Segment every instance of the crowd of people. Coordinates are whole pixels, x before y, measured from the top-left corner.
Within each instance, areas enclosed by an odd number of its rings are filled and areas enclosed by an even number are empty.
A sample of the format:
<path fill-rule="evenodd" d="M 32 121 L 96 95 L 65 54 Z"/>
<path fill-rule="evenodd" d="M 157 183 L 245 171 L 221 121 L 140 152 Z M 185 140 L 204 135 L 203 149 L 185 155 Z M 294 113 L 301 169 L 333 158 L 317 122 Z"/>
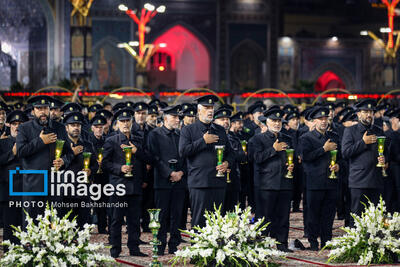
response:
<path fill-rule="evenodd" d="M 220 206 L 223 212 L 232 211 L 237 203 L 242 207 L 251 206 L 256 219 L 264 217 L 270 223 L 263 234 L 277 239 L 279 251 L 292 252 L 288 247 L 289 218 L 290 212 L 303 212 L 304 234 L 310 244 L 309 249 L 316 251 L 332 238 L 332 226 L 336 216 L 350 226 L 354 223 L 349 212 L 360 214 L 368 200 L 376 204 L 382 195 L 389 212 L 400 211 L 400 120 L 400 110 L 386 103 L 380 105 L 369 99 L 350 104 L 344 102 L 320 103 L 302 110 L 292 105 L 273 105 L 268 107 L 261 101 L 256 101 L 244 112 L 235 110 L 231 105 L 221 104 L 215 95 L 205 95 L 190 103 L 171 105 L 154 98 L 150 103 L 125 101 L 114 104 L 95 104 L 86 108 L 77 103 L 66 103 L 48 96 L 37 96 L 30 98 L 27 104 L 18 103 L 11 107 L 0 101 L 0 200 L 4 232 L 3 239 L 18 242 L 12 234 L 11 225 L 24 225 L 22 206 L 9 205 L 12 201 L 73 203 L 71 219 L 76 216 L 79 228 L 86 223 L 97 222 L 99 234 L 109 234 L 111 256 L 116 258 L 121 254 L 121 226 L 127 225 L 129 255 L 147 257 L 140 249 L 140 233 L 149 231 L 149 208 L 160 208 L 159 255 L 174 253 L 182 240 L 179 229 L 186 229 L 189 209 L 192 226 L 205 226 L 204 212 Z M 9 171 L 16 169 L 85 172 L 88 178 L 87 185 L 94 184 L 124 186 L 125 193 L 104 196 L 94 202 L 88 195 L 74 196 L 64 192 L 58 195 L 41 195 L 10 196 Z M 46 185 L 41 174 L 17 174 L 13 179 L 13 192 L 41 192 Z M 88 202 L 109 203 L 126 203 L 122 206 L 92 208 L 80 204 Z M 44 206 L 26 205 L 25 209 L 32 218 L 44 212 Z M 85 152 L 91 152 L 90 167 L 85 165 Z M 64 141 L 61 154 L 56 155 L 58 140 Z M 70 209 L 59 208 L 59 214 L 66 214 Z"/>

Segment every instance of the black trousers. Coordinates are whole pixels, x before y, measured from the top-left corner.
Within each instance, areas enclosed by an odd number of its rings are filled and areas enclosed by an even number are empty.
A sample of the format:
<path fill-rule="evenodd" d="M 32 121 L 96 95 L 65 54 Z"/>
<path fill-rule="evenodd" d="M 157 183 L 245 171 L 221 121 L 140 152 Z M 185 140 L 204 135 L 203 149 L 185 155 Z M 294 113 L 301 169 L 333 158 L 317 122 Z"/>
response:
<path fill-rule="evenodd" d="M 336 212 L 337 190 L 307 190 L 308 216 L 308 239 L 311 244 L 318 244 L 317 239 L 319 235 L 321 238 L 321 247 L 325 246 L 326 242 L 332 239 L 332 229 L 335 216 Z"/>
<path fill-rule="evenodd" d="M 262 190 L 255 188 L 255 197 L 257 209 L 256 210 L 256 218 L 258 219 L 263 217 L 265 218 L 264 222 L 266 223 L 270 222 L 270 223 L 264 234 L 268 235 L 274 238 L 279 242 L 284 245 L 288 245 L 289 222 L 290 210 L 290 205 L 292 197 L 292 190 Z"/>
<path fill-rule="evenodd" d="M 232 186 L 228 185 L 226 189 L 226 191 L 224 203 L 224 210 L 223 208 L 224 213 L 229 211 L 233 211 L 234 210 L 236 205 L 239 203 L 239 199 L 240 191 Z"/>
<path fill-rule="evenodd" d="M 148 227 L 150 220 L 149 214 L 147 210 L 155 207 L 154 200 L 154 191 L 153 184 L 149 183 L 146 188 L 143 189 L 142 205 L 141 224 L 142 228 L 144 232 L 148 232 L 150 231 Z"/>
<path fill-rule="evenodd" d="M 192 215 L 192 219 L 191 226 L 196 226 L 205 227 L 205 219 L 204 215 L 206 210 L 213 212 L 214 210 L 214 203 L 217 208 L 221 205 L 223 210 L 223 204 L 225 197 L 225 188 L 189 188 Z"/>
<path fill-rule="evenodd" d="M 181 219 L 180 227 L 179 228 L 183 230 L 186 230 L 187 228 L 187 222 L 188 210 L 190 207 L 189 195 L 189 191 L 186 187 L 185 192 L 185 197 L 183 205 L 183 211 Z"/>
<path fill-rule="evenodd" d="M 170 189 L 155 189 L 155 200 L 156 208 L 161 209 L 160 214 L 160 222 L 161 226 L 158 234 L 158 238 L 161 242 L 163 246 L 165 246 L 167 237 L 167 232 L 170 232 L 170 238 L 168 244 L 169 247 L 175 247 L 179 245 L 181 241 L 180 233 L 178 229 L 180 225 L 183 212 L 185 195 L 185 189 L 183 188 L 177 189 L 174 188 Z"/>
<path fill-rule="evenodd" d="M 113 204 L 118 203 L 122 204 L 126 203 L 128 207 L 113 207 L 112 212 L 113 212 L 112 217 L 110 239 L 112 248 L 111 249 L 111 253 L 119 254 L 121 251 L 121 230 L 124 219 L 124 216 L 126 216 L 126 220 L 128 233 L 128 240 L 127 245 L 130 250 L 138 249 L 139 245 L 140 229 L 141 203 L 141 195 L 135 195 L 115 196 L 115 195 L 110 197 Z"/>
<path fill-rule="evenodd" d="M 10 225 L 14 225 L 15 227 L 22 226 L 22 217 L 23 211 L 21 206 L 21 208 L 17 207 L 9 207 L 9 203 L 8 201 L 0 202 L 0 207 L 2 218 L 1 218 L 3 222 L 3 240 L 10 240 L 11 243 L 18 244 L 20 243 L 19 239 L 14 236 L 13 233 L 13 229 Z"/>
<path fill-rule="evenodd" d="M 302 197 L 303 189 L 303 176 L 302 178 L 303 171 L 302 167 L 300 165 L 296 165 L 296 167 L 294 171 L 293 186 L 293 202 L 292 204 L 293 210 L 298 210 L 299 208 Z"/>
<path fill-rule="evenodd" d="M 361 214 L 364 210 L 364 205 L 361 203 L 368 204 L 368 199 L 374 204 L 376 205 L 378 203 L 379 199 L 379 195 L 381 194 L 381 190 L 377 189 L 368 189 L 350 188 L 351 202 L 351 212 L 356 214 L 360 216 Z M 350 226 L 354 226 L 354 221 L 352 217 L 350 220 Z"/>
<path fill-rule="evenodd" d="M 98 232 L 101 233 L 106 233 L 106 230 L 108 226 L 108 216 L 107 209 L 105 208 L 94 208 L 94 212 L 95 212 L 97 216 L 97 220 Z M 100 198 L 101 199 L 95 202 L 102 203 L 108 203 L 108 198 L 107 196 L 103 196 Z"/>
<path fill-rule="evenodd" d="M 383 180 L 384 187 L 383 194 L 383 199 L 385 202 L 386 208 L 388 212 L 392 213 L 395 211 L 396 205 L 396 196 L 395 192 L 396 190 L 394 180 L 389 174 L 389 177 L 384 177 Z"/>

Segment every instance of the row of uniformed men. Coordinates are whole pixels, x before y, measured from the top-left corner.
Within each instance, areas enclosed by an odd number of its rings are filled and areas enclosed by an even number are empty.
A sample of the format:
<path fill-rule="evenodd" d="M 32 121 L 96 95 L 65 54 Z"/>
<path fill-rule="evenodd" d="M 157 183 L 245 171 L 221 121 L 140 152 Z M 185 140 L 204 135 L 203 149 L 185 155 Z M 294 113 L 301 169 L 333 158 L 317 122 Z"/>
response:
<path fill-rule="evenodd" d="M 112 222 L 110 226 L 112 256 L 117 257 L 121 250 L 121 227 L 124 215 L 127 219 L 129 237 L 128 244 L 131 254 L 145 256 L 139 251 L 142 187 L 147 185 L 142 180 L 146 175 L 146 163 L 154 167 L 154 196 L 156 207 L 161 208 L 160 255 L 166 247 L 166 232 L 170 231 L 169 252 L 174 252 L 180 241 L 178 229 L 184 211 L 186 179 L 190 195 L 190 205 L 192 213 L 192 225 L 204 226 L 204 209 L 213 210 L 213 203 L 220 204 L 225 203 L 225 210 L 229 210 L 239 201 L 244 204 L 246 195 L 250 204 L 254 193 L 256 217 L 265 217 L 271 224 L 266 233 L 276 238 L 281 244 L 278 248 L 285 251 L 290 251 L 287 247 L 290 201 L 299 202 L 291 196 L 303 190 L 292 184 L 305 177 L 305 185 L 304 208 L 309 213 L 304 217 L 312 250 L 318 248 L 317 236 L 321 236 L 321 245 L 330 239 L 338 192 L 338 182 L 327 177 L 331 171 L 339 172 L 340 156 L 337 164 L 330 166 L 329 151 L 340 148 L 340 134 L 346 126 L 352 129 L 365 125 L 369 132 L 361 137 L 366 149 L 376 162 L 376 135 L 382 134 L 372 122 L 374 103 L 366 101 L 357 104 L 357 116 L 353 109 L 345 108 L 338 114 L 339 123 L 333 121 L 333 108 L 319 106 L 304 112 L 306 126 L 299 129 L 299 114 L 294 107 L 285 107 L 284 112 L 278 107 L 272 107 L 265 112 L 263 103 L 256 103 L 249 108 L 249 116 L 243 130 L 243 113 L 233 114 L 229 106 L 224 106 L 214 113 L 214 105 L 218 99 L 210 95 L 197 99 L 198 121 L 178 132 L 181 106 L 165 107 L 163 126 L 146 132 L 144 123 L 146 104 L 138 103 L 134 105 L 135 112 L 130 108 L 114 113 L 115 130 L 100 147 L 104 146 L 104 159 L 102 165 L 106 173 L 106 180 L 116 185 L 123 183 L 129 189 L 125 197 L 111 197 L 112 202 L 123 201 L 128 203 L 128 209 L 112 209 Z M 44 150 L 50 150 L 56 139 L 62 136 L 71 143 L 59 161 L 47 160 L 47 166 L 67 167 L 72 170 L 75 162 L 76 172 L 82 168 L 82 151 L 94 149 L 95 139 L 103 139 L 102 127 L 96 127 L 96 116 L 92 121 L 92 132 L 84 131 L 84 117 L 75 113 L 63 117 L 67 127 L 59 127 L 55 121 L 46 119 L 46 112 L 53 102 L 39 98 L 32 100 L 34 120 L 23 125 L 19 130 L 15 152 L 22 160 L 24 169 L 37 169 L 44 159 L 34 162 L 43 144 L 49 146 Z M 352 210 L 359 213 L 361 209 L 360 200 L 364 194 L 368 194 L 374 202 L 380 190 L 370 190 L 372 185 L 378 188 L 381 184 L 379 180 L 373 184 L 364 185 L 364 180 L 354 186 L 350 182 Z M 285 150 L 289 147 L 293 147 L 303 164 L 286 165 Z M 135 159 L 133 166 L 126 165 L 122 150 L 123 146 L 132 146 Z M 215 145 L 225 145 L 224 162 L 217 166 Z M 217 172 L 229 172 L 231 184 L 227 184 L 226 179 L 216 178 Z M 78 218 L 84 223 L 87 212 L 77 209 Z M 295 179 L 284 178 L 287 170 L 294 171 Z M 242 141 L 249 140 L 248 153 L 243 150 Z M 350 162 L 354 154 L 344 154 L 343 161 Z M 347 180 L 346 174 L 339 173 L 340 185 Z M 185 110 L 191 115 L 197 111 L 187 104 Z M 133 179 L 127 179 L 123 174 L 131 171 L 135 174 Z M 356 115 L 362 123 L 351 127 Z M 27 177 L 23 181 L 31 184 L 40 181 L 37 177 L 28 182 Z M 167 163 L 172 159 L 179 161 L 173 167 Z M 390 121 L 395 123 L 396 112 L 392 112 Z M 94 182 L 99 182 L 100 178 L 94 176 Z M 70 104 L 64 115 L 75 104 Z M 55 158 L 49 152 L 47 159 Z M 41 132 L 49 128 L 51 133 Z M 41 211 L 32 209 L 33 214 Z M 381 164 L 386 159 L 380 157 Z M 341 190 L 346 192 L 347 185 Z M 105 118 L 97 117 L 98 121 Z"/>

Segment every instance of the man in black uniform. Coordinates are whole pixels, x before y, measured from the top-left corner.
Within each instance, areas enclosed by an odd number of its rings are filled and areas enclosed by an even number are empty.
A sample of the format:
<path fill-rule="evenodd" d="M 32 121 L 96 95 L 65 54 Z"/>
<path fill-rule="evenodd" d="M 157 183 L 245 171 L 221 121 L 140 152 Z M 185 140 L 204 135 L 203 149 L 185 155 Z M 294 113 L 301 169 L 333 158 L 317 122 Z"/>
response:
<path fill-rule="evenodd" d="M 19 125 L 29 120 L 24 111 L 16 110 L 8 114 L 7 119 L 7 123 L 10 124 L 10 136 L 0 140 L 0 200 L 4 225 L 3 236 L 3 240 L 10 240 L 11 243 L 18 244 L 19 240 L 13 235 L 11 225 L 17 226 L 22 226 L 22 208 L 14 206 L 10 207 L 10 201 L 20 201 L 22 198 L 9 195 L 9 171 L 21 166 L 21 162 L 17 155 L 16 143 L 15 143 Z M 13 192 L 22 192 L 22 175 L 17 173 L 13 175 Z M 7 249 L 5 246 L 4 248 L 5 252 Z"/>
<path fill-rule="evenodd" d="M 389 174 L 394 181 L 394 188 L 395 194 L 394 201 L 393 206 L 394 204 L 394 211 L 400 212 L 400 109 L 395 109 L 390 115 L 390 120 L 391 130 L 387 134 L 391 141 L 390 159 L 389 168 Z"/>
<path fill-rule="evenodd" d="M 385 156 L 378 157 L 377 148 L 377 136 L 383 136 L 384 134 L 382 130 L 373 124 L 373 120 L 375 103 L 373 100 L 364 100 L 356 105 L 359 123 L 344 130 L 342 142 L 342 154 L 344 158 L 349 160 L 349 185 L 351 197 L 351 212 L 360 215 L 364 209 L 363 203 L 368 203 L 367 197 L 372 203 L 377 204 L 378 200 L 383 188 L 383 184 L 382 169 L 375 166 L 379 162 L 385 165 Z M 385 154 L 389 151 L 385 148 Z"/>
<path fill-rule="evenodd" d="M 63 165 L 68 166 L 70 160 L 72 155 L 67 153 L 64 148 L 60 159 L 55 160 L 55 143 L 57 139 L 61 139 L 66 140 L 67 136 L 64 125 L 49 119 L 49 107 L 51 98 L 44 96 L 35 96 L 28 101 L 33 107 L 34 119 L 19 126 L 16 142 L 17 146 L 17 155 L 22 161 L 22 169 L 29 170 L 47 170 L 49 174 L 52 167 L 61 168 Z M 25 174 L 23 178 L 23 192 L 44 192 L 44 178 L 42 174 Z M 26 209 L 31 218 L 35 218 L 44 212 L 46 201 L 59 200 L 59 197 L 37 196 L 24 196 L 22 201 L 29 201 L 44 202 L 44 206 L 40 207 L 31 205 Z"/>
<path fill-rule="evenodd" d="M 302 178 L 303 169 L 301 163 L 299 162 L 300 152 L 298 146 L 299 134 L 300 118 L 300 114 L 296 111 L 294 107 L 287 107 L 291 110 L 286 115 L 286 121 L 287 119 L 289 129 L 287 130 L 287 134 L 292 137 L 292 146 L 295 151 L 294 162 L 295 166 L 293 174 L 294 178 L 293 179 L 293 190 L 292 211 L 295 212 L 300 212 L 300 203 L 302 198 L 303 184 L 303 176 Z"/>
<path fill-rule="evenodd" d="M 63 102 L 57 99 L 53 98 L 50 103 L 50 119 L 61 123 L 62 121 L 62 116 L 61 107 L 63 106 Z"/>
<path fill-rule="evenodd" d="M 160 216 L 161 227 L 157 237 L 161 242 L 157 255 L 164 255 L 164 251 L 167 243 L 167 232 L 170 232 L 170 238 L 168 244 L 168 253 L 173 254 L 176 250 L 181 240 L 180 233 L 178 229 L 181 222 L 181 218 L 183 211 L 185 192 L 187 186 L 185 174 L 184 161 L 179 155 L 178 149 L 179 139 L 179 119 L 180 105 L 167 107 L 163 109 L 164 123 L 162 127 L 155 129 L 149 133 L 148 140 L 148 145 L 149 151 L 155 159 L 154 173 L 155 204 L 157 208 L 161 209 Z"/>
<path fill-rule="evenodd" d="M 133 135 L 131 131 L 132 125 L 132 119 L 133 113 L 131 109 L 122 109 L 115 114 L 118 130 L 114 135 L 106 139 L 104 146 L 104 155 L 103 166 L 110 176 L 110 183 L 116 187 L 121 184 L 125 186 L 126 194 L 121 197 L 115 194 L 111 196 L 111 203 L 127 204 L 127 207 L 115 207 L 111 210 L 113 211 L 110 236 L 112 248 L 110 250 L 112 257 L 117 258 L 121 251 L 121 230 L 124 218 L 126 216 L 128 235 L 128 240 L 127 244 L 131 256 L 139 256 L 146 257 L 147 255 L 141 252 L 139 248 L 141 203 L 143 176 L 145 175 L 143 167 L 143 157 L 144 153 L 142 149 L 142 144 L 143 140 L 138 136 Z M 123 148 L 128 146 L 132 146 L 132 165 L 127 165 L 125 155 Z M 133 177 L 127 177 L 124 175 L 132 171 Z"/>
<path fill-rule="evenodd" d="M 308 214 L 308 239 L 311 245 L 310 250 L 318 251 L 318 236 L 321 235 L 321 248 L 325 246 L 326 242 L 332 239 L 332 228 L 336 210 L 336 204 L 338 185 L 338 180 L 329 178 L 331 171 L 338 172 L 339 168 L 337 162 L 334 166 L 330 166 L 331 160 L 330 151 L 337 149 L 338 135 L 332 132 L 327 132 L 328 126 L 329 109 L 321 106 L 317 108 L 310 114 L 310 118 L 315 121 L 315 130 L 314 130 L 303 135 L 300 140 L 300 145 L 302 146 L 303 166 L 307 179 L 306 179 Z"/>
<path fill-rule="evenodd" d="M 63 119 L 68 137 L 65 141 L 64 145 L 66 150 L 73 154 L 73 158 L 66 167 L 66 171 L 72 171 L 75 176 L 75 180 L 74 183 L 77 189 L 78 184 L 77 177 L 81 171 L 85 171 L 87 176 L 87 184 L 92 180 L 91 175 L 96 171 L 98 167 L 95 154 L 92 144 L 87 141 L 82 139 L 81 133 L 84 117 L 82 113 L 78 112 L 72 112 L 67 115 Z M 82 207 L 81 203 L 84 202 L 89 203 L 89 196 L 78 196 L 69 195 L 64 193 L 64 202 L 76 205 L 72 210 L 71 219 L 77 216 L 77 225 L 82 229 L 85 224 L 90 222 L 90 210 L 86 207 Z M 91 153 L 90 166 L 88 170 L 84 170 L 84 162 L 83 153 L 87 152 Z M 64 173 L 64 182 L 72 183 L 71 178 Z"/>
<path fill-rule="evenodd" d="M 233 154 L 224 128 L 216 124 L 212 123 L 214 112 L 214 103 L 219 99 L 213 95 L 207 95 L 197 99 L 199 120 L 192 124 L 182 128 L 179 144 L 179 153 L 181 157 L 186 159 L 188 170 L 188 185 L 190 196 L 192 215 L 192 226 L 197 225 L 201 227 L 205 227 L 205 221 L 204 214 L 205 210 L 214 211 L 214 205 L 217 207 L 223 203 L 225 197 L 226 177 L 220 178 L 216 176 L 218 171 L 225 173 L 229 166 L 232 166 L 233 158 Z M 217 153 L 215 149 L 216 145 L 224 145 L 224 152 L 223 163 L 217 166 Z"/>
<path fill-rule="evenodd" d="M 286 154 L 285 150 L 291 146 L 291 137 L 281 133 L 282 125 L 282 120 L 284 112 L 278 109 L 272 109 L 265 113 L 266 114 L 268 131 L 254 136 L 249 142 L 249 156 L 252 157 L 254 165 L 254 180 L 256 207 L 256 218 L 265 218 L 265 223 L 269 222 L 271 223 L 266 230 L 265 234 L 269 235 L 274 238 L 281 244 L 276 245 L 280 251 L 294 252 L 288 248 L 289 219 L 290 209 L 290 204 L 292 197 L 292 189 L 293 179 L 289 179 L 285 177 L 288 171 L 293 171 L 294 165 L 287 165 Z"/>
<path fill-rule="evenodd" d="M 0 102 L 0 136 L 8 136 L 9 134 L 9 130 L 7 126 L 5 125 L 6 119 L 6 114 L 8 111 L 9 110 L 7 104 L 1 101 Z"/>
<path fill-rule="evenodd" d="M 110 135 L 112 129 L 111 128 L 112 119 L 113 115 L 110 111 L 103 109 L 96 112 L 96 116 L 98 115 L 102 116 L 106 118 L 107 122 L 104 126 L 103 133 L 104 131 L 104 136 L 107 137 Z"/>
<path fill-rule="evenodd" d="M 150 232 L 149 226 L 150 218 L 147 209 L 154 208 L 154 196 L 153 181 L 154 177 L 152 173 L 153 171 L 151 165 L 150 166 L 151 160 L 149 159 L 143 162 L 143 170 L 145 174 L 143 178 L 143 182 L 142 209 L 141 224 L 143 232 Z M 132 126 L 132 133 L 142 136 L 143 142 L 142 147 L 144 152 L 147 154 L 147 146 L 146 148 L 148 134 L 151 129 L 146 125 L 146 119 L 148 115 L 148 111 L 149 107 L 146 103 L 142 102 L 138 102 L 133 106 L 134 116 L 134 122 Z"/>
<path fill-rule="evenodd" d="M 101 166 L 102 162 L 99 162 L 99 150 L 103 148 L 105 140 L 104 133 L 104 128 L 107 123 L 106 118 L 100 115 L 95 115 L 90 122 L 91 126 L 90 141 L 93 146 L 93 150 L 95 153 L 99 167 L 92 175 L 94 184 L 100 184 L 103 186 L 108 183 L 108 175 L 106 171 Z M 107 232 L 106 228 L 109 225 L 107 219 L 107 213 L 106 208 L 94 208 L 97 218 L 98 232 L 101 234 L 106 234 Z M 104 203 L 108 202 L 108 197 L 102 194 L 101 198 L 97 201 L 100 203 Z"/>
<path fill-rule="evenodd" d="M 183 124 L 182 127 L 188 125 L 189 125 L 195 122 L 197 111 L 195 107 L 191 104 L 187 103 L 183 104 L 182 105 L 182 114 L 181 114 L 183 118 L 182 123 Z"/>
<path fill-rule="evenodd" d="M 240 164 L 247 162 L 247 156 L 243 150 L 242 147 L 241 141 L 238 135 L 239 127 L 233 127 L 236 132 L 231 131 L 233 125 L 237 126 L 237 124 L 241 125 L 243 119 L 242 112 L 239 112 L 229 118 L 224 116 L 231 115 L 231 111 L 223 109 L 222 110 L 218 110 L 214 117 L 215 117 L 215 123 L 220 125 L 227 129 L 227 135 L 231 146 L 234 152 L 234 163 L 230 168 L 229 179 L 230 181 L 227 185 L 224 207 L 225 212 L 234 210 L 235 205 L 239 204 L 241 187 L 240 172 Z"/>

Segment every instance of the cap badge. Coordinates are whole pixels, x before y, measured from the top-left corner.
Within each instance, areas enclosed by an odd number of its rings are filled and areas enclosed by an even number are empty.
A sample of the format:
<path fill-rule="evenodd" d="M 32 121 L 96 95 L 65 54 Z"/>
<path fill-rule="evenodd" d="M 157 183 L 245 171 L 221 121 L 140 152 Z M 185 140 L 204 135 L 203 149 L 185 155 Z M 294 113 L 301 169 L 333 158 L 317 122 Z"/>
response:
<path fill-rule="evenodd" d="M 223 115 L 226 115 L 226 111 L 223 111 Z"/>
<path fill-rule="evenodd" d="M 52 102 L 51 105 L 53 108 L 55 106 L 54 102 Z"/>
<path fill-rule="evenodd" d="M 78 117 L 76 116 L 74 116 L 74 120 L 78 120 Z"/>
<path fill-rule="evenodd" d="M 73 107 L 70 107 L 69 110 L 72 111 L 73 111 Z"/>
<path fill-rule="evenodd" d="M 101 116 L 105 116 L 105 114 L 104 113 L 100 113 Z"/>
<path fill-rule="evenodd" d="M 211 104 L 212 103 L 212 99 L 209 99 L 209 103 Z"/>
<path fill-rule="evenodd" d="M 101 122 L 100 118 L 98 121 L 99 125 Z"/>
<path fill-rule="evenodd" d="M 243 118 L 241 114 L 240 117 L 241 120 Z"/>
<path fill-rule="evenodd" d="M 371 104 L 368 104 L 368 108 L 371 108 Z"/>
<path fill-rule="evenodd" d="M 186 105 L 182 108 L 187 109 L 187 105 Z"/>
<path fill-rule="evenodd" d="M 125 112 L 123 112 L 123 116 L 127 116 L 127 113 Z"/>
<path fill-rule="evenodd" d="M 323 112 L 322 110 L 321 115 L 323 115 L 324 117 L 325 113 L 324 110 Z"/>
<path fill-rule="evenodd" d="M 18 120 L 19 119 L 19 115 L 17 115 L 14 117 Z"/>
<path fill-rule="evenodd" d="M 276 116 L 279 117 L 280 117 L 280 113 L 276 113 Z"/>
<path fill-rule="evenodd" d="M 139 105 L 138 108 L 141 109 L 142 109 L 142 105 Z"/>
<path fill-rule="evenodd" d="M 43 100 L 42 98 L 41 103 L 44 104 L 45 102 L 44 98 Z"/>
<path fill-rule="evenodd" d="M 190 111 L 190 114 L 193 115 L 193 111 Z"/>

